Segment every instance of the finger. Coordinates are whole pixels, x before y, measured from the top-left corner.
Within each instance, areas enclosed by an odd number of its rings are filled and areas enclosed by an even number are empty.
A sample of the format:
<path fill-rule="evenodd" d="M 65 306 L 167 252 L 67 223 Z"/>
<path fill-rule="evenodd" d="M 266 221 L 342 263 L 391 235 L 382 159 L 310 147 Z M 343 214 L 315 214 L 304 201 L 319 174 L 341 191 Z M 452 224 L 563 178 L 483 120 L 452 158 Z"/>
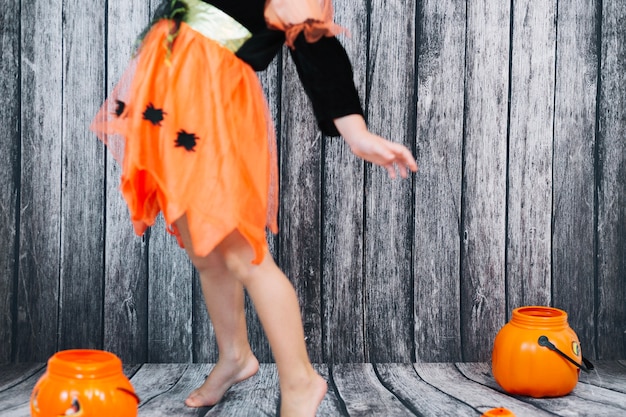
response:
<path fill-rule="evenodd" d="M 385 165 L 385 167 L 391 179 L 395 179 L 397 175 L 393 164 L 387 164 L 389 165 Z"/>
<path fill-rule="evenodd" d="M 407 166 L 403 164 L 398 164 L 398 168 L 400 172 L 401 177 L 405 179 L 408 178 L 408 173 Z"/>
<path fill-rule="evenodd" d="M 394 164 L 397 165 L 397 170 L 399 171 L 402 178 L 408 178 L 409 174 L 409 169 L 413 170 L 410 165 L 410 160 L 407 161 L 405 158 L 405 155 L 400 155 L 394 159 Z"/>
<path fill-rule="evenodd" d="M 410 169 L 414 171 L 417 169 L 417 165 L 411 153 L 407 147 L 400 144 L 394 143 L 392 144 L 393 148 L 394 156 L 398 164 L 407 165 Z"/>
<path fill-rule="evenodd" d="M 417 172 L 418 170 L 418 166 L 414 158 L 412 156 L 410 162 L 408 165 L 410 170 L 414 172 Z"/>
<path fill-rule="evenodd" d="M 405 161 L 401 164 L 398 164 L 401 166 L 403 171 L 406 172 L 407 176 L 411 175 L 410 174 L 410 172 L 416 172 L 417 170 L 417 166 L 415 162 L 411 163 L 411 161 Z"/>
<path fill-rule="evenodd" d="M 409 168 L 413 172 L 417 171 L 417 164 L 413 156 L 409 150 L 405 147 L 402 149 L 402 153 L 401 156 L 403 164 Z"/>

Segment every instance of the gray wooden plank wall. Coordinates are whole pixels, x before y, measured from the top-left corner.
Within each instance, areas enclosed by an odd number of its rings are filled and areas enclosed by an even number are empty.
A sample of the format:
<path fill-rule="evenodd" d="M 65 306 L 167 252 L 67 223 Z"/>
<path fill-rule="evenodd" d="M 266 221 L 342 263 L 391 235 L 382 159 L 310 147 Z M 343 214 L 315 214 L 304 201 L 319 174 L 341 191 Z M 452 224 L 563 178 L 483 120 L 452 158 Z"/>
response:
<path fill-rule="evenodd" d="M 621 0 L 410 1 L 335 1 L 336 18 L 352 35 L 340 37 L 354 63 L 355 79 L 372 130 L 410 147 L 418 158 L 420 172 L 407 181 L 390 181 L 383 170 L 357 160 L 340 138 L 325 138 L 319 132 L 286 50 L 260 76 L 277 122 L 281 179 L 280 234 L 269 241 L 273 253 L 298 290 L 311 358 L 316 362 L 487 361 L 493 338 L 517 305 L 546 304 L 565 309 L 587 356 L 604 359 L 626 358 L 626 4 Z M 84 3 L 67 0 L 29 1 L 5 0 L 0 5 L 0 263 L 0 362 L 44 361 L 56 350 L 77 347 L 106 348 L 130 362 L 215 362 L 215 337 L 204 307 L 195 272 L 173 238 L 164 231 L 162 222 L 142 238 L 135 237 L 117 187 L 119 168 L 88 129 L 91 117 L 124 70 L 136 37 L 158 3 L 113 0 Z M 271 361 L 271 353 L 251 305 L 247 305 L 252 346 L 262 361 Z"/>

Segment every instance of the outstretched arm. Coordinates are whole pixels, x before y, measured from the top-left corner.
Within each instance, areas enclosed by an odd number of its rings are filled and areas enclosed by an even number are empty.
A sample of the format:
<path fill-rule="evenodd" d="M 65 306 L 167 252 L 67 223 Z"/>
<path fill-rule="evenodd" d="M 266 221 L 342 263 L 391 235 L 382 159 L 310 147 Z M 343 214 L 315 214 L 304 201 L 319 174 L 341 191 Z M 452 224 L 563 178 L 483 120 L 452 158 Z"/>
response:
<path fill-rule="evenodd" d="M 403 145 L 389 141 L 379 136 L 369 132 L 362 116 L 357 114 L 350 115 L 334 119 L 334 123 L 337 129 L 348 144 L 355 155 L 365 160 L 384 167 L 388 172 L 391 179 L 396 178 L 396 167 L 402 178 L 407 178 L 409 170 L 414 172 L 417 171 L 417 165 L 415 160 L 410 151 Z"/>

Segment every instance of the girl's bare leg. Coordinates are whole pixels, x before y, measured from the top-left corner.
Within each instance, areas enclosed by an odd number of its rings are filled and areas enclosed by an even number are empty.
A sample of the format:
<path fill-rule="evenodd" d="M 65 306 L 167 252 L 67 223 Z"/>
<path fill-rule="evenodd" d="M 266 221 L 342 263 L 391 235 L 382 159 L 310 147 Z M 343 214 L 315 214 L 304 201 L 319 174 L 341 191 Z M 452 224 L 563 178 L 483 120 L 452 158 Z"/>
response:
<path fill-rule="evenodd" d="M 201 271 L 215 265 L 217 259 L 229 271 L 227 275 L 234 278 L 246 288 L 254 304 L 271 346 L 279 373 L 281 394 L 281 417 L 313 417 L 327 390 L 326 382 L 313 369 L 309 360 L 304 340 L 304 334 L 297 297 L 293 286 L 276 265 L 268 252 L 260 265 L 252 265 L 253 252 L 246 240 L 236 231 L 224 239 L 209 257 L 197 259 L 192 255 L 193 264 Z M 187 225 L 184 218 L 176 222 L 185 245 L 192 254 Z M 211 317 L 223 315 L 227 308 L 223 311 L 211 308 Z"/>
<path fill-rule="evenodd" d="M 252 268 L 244 283 L 252 299 L 271 346 L 278 369 L 281 395 L 281 417 L 313 417 L 327 390 L 326 381 L 318 375 L 311 365 L 307 354 L 299 306 L 297 296 L 293 287 L 287 278 L 276 265 L 268 253 L 261 264 L 257 268 Z"/>
<path fill-rule="evenodd" d="M 186 405 L 190 407 L 210 406 L 216 404 L 231 386 L 254 375 L 258 370 L 259 364 L 250 347 L 248 339 L 244 306 L 244 294 L 242 284 L 230 274 L 221 257 L 215 253 L 210 254 L 205 258 L 198 258 L 188 249 L 188 254 L 199 272 L 201 285 L 206 305 L 216 334 L 219 356 L 218 362 L 212 370 L 202 386 L 192 392 L 185 401 Z M 184 230 L 181 234 L 186 248 L 191 248 L 191 243 L 188 238 L 186 218 L 177 221 L 178 230 Z"/>

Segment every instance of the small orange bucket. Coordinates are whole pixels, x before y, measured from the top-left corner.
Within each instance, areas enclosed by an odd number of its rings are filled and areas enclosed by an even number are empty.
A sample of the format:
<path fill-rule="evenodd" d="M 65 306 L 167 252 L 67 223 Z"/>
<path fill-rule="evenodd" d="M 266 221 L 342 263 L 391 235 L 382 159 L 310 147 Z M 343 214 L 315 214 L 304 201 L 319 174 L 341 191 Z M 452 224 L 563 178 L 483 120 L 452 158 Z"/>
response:
<path fill-rule="evenodd" d="M 515 417 L 515 414 L 511 411 L 505 408 L 501 407 L 497 408 L 491 409 L 482 414 L 481 417 Z"/>
<path fill-rule="evenodd" d="M 527 306 L 514 309 L 511 320 L 501 328 L 495 339 L 492 357 L 492 372 L 497 383 L 508 393 L 536 397 L 554 397 L 566 395 L 573 390 L 578 381 L 581 368 L 586 371 L 593 369 L 593 365 L 583 358 L 578 337 L 568 324 L 566 312 L 557 308 L 538 306 Z"/>
<path fill-rule="evenodd" d="M 35 386 L 31 395 L 30 403 L 31 417 L 66 416 L 97 417 L 107 416 L 126 417 L 136 417 L 137 413 L 139 400 L 130 382 L 123 373 L 122 362 L 116 355 L 105 351 L 84 349 L 82 350 L 69 350 L 58 352 L 49 359 L 47 369 Z"/>

